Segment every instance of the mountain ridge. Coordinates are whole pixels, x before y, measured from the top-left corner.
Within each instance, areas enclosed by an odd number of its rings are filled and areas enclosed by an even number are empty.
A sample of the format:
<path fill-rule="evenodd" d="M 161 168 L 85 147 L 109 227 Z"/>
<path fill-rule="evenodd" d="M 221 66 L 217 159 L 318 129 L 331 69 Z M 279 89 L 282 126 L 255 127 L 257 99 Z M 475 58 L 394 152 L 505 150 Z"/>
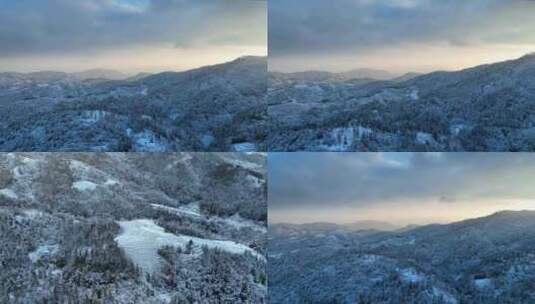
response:
<path fill-rule="evenodd" d="M 270 151 L 445 151 L 483 151 L 487 152 L 510 151 L 535 151 L 535 71 L 535 55 L 531 54 L 517 59 L 482 65 L 458 71 L 437 71 L 398 81 L 371 81 L 357 82 L 333 80 L 329 81 L 299 81 L 275 74 L 269 75 L 268 109 L 270 121 L 273 126 L 268 144 Z"/>

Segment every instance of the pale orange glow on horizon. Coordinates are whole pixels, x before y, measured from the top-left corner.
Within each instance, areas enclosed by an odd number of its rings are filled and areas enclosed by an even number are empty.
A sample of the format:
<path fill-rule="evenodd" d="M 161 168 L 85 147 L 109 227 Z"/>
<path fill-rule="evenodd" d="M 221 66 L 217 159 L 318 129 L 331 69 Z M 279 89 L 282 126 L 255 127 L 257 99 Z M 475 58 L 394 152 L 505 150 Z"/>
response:
<path fill-rule="evenodd" d="M 378 204 L 377 206 L 359 207 L 342 207 L 338 206 L 331 208 L 327 206 L 323 208 L 319 207 L 303 209 L 304 208 L 285 208 L 281 210 L 269 210 L 269 223 L 293 223 L 298 224 L 320 222 L 326 222 L 344 224 L 371 220 L 385 222 L 398 226 L 404 226 L 412 224 L 421 225 L 426 224 L 437 223 L 444 224 L 474 218 L 486 216 L 499 211 L 508 210 L 518 211 L 519 210 L 535 210 L 535 200 L 513 200 L 514 202 L 508 203 L 503 200 L 491 201 L 493 200 L 483 200 L 485 201 L 474 202 L 472 206 L 464 202 L 446 203 L 442 202 L 416 203 Z"/>
<path fill-rule="evenodd" d="M 322 70 L 334 72 L 343 72 L 360 68 L 367 68 L 383 70 L 400 75 L 410 72 L 426 73 L 440 70 L 449 71 L 460 70 L 481 65 L 516 59 L 527 54 L 535 52 L 535 44 L 503 45 L 505 44 L 464 46 L 456 46 L 448 44 L 414 44 L 373 50 L 359 55 L 335 55 L 331 54 L 324 56 L 315 55 L 313 60 L 306 56 L 270 59 L 269 66 L 269 71 L 294 72 L 316 70 Z"/>
<path fill-rule="evenodd" d="M 96 53 L 89 53 L 74 55 L 55 55 L 9 58 L 0 59 L 1 71 L 30 72 L 50 70 L 54 71 L 75 72 L 98 68 L 116 70 L 128 74 L 136 74 L 142 72 L 156 73 L 166 71 L 182 71 L 230 61 L 242 56 L 267 56 L 267 48 L 262 46 L 226 46 L 199 48 L 178 48 L 171 45 L 163 45 L 150 47 L 133 47 L 115 50 L 100 51 Z"/>

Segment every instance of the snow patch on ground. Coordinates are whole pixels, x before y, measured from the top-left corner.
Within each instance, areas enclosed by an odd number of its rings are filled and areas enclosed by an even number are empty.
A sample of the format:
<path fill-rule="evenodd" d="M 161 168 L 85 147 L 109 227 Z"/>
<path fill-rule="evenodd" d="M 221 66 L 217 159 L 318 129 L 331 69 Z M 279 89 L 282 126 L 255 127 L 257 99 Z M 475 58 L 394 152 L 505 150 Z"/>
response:
<path fill-rule="evenodd" d="M 20 159 L 24 164 L 31 166 L 36 166 L 39 161 L 39 160 L 27 157 L 21 156 Z"/>
<path fill-rule="evenodd" d="M 255 143 L 247 142 L 244 142 L 240 143 L 232 144 L 232 151 L 237 152 L 253 152 L 257 150 L 256 144 Z"/>
<path fill-rule="evenodd" d="M 294 89 L 301 90 L 312 91 L 310 92 L 316 93 L 318 94 L 323 92 L 324 90 L 318 85 L 300 84 L 296 84 L 295 86 L 294 84 Z"/>
<path fill-rule="evenodd" d="M 350 127 L 351 128 L 336 128 L 331 131 L 330 136 L 334 139 L 335 143 L 333 145 L 325 146 L 327 150 L 332 151 L 346 151 L 350 148 L 353 143 L 355 138 L 354 133 L 354 128 Z"/>
<path fill-rule="evenodd" d="M 39 217 L 43 215 L 43 212 L 35 209 L 27 209 L 22 212 L 29 218 L 32 219 Z"/>
<path fill-rule="evenodd" d="M 457 136 L 458 135 L 464 130 L 468 130 L 469 132 L 472 128 L 469 125 L 461 123 L 457 123 L 459 124 L 454 124 L 450 126 L 450 133 Z"/>
<path fill-rule="evenodd" d="M 92 191 L 96 189 L 97 186 L 98 185 L 92 182 L 83 180 L 84 181 L 78 181 L 73 183 L 72 187 L 77 190 L 80 191 Z"/>
<path fill-rule="evenodd" d="M 158 204 L 151 204 L 152 208 L 163 210 L 178 215 L 182 215 L 190 217 L 200 218 L 201 217 L 199 204 L 195 202 L 176 208 Z"/>
<path fill-rule="evenodd" d="M 115 185 L 120 184 L 117 180 L 111 179 L 107 179 L 105 183 L 103 184 L 107 186 L 111 186 Z"/>
<path fill-rule="evenodd" d="M 280 259 L 283 255 L 282 253 L 278 253 L 276 254 L 270 254 L 267 256 L 271 259 Z"/>
<path fill-rule="evenodd" d="M 54 255 L 59 249 L 58 245 L 41 245 L 34 251 L 28 254 L 29 259 L 34 263 L 43 258 L 44 257 L 46 257 Z"/>
<path fill-rule="evenodd" d="M 481 289 L 492 287 L 492 280 L 488 278 L 484 278 L 480 279 L 475 279 L 474 282 L 475 286 Z"/>
<path fill-rule="evenodd" d="M 419 100 L 419 90 L 417 89 L 413 89 L 410 93 L 409 95 L 410 99 L 414 101 Z"/>
<path fill-rule="evenodd" d="M 73 172 L 85 173 L 91 170 L 92 168 L 83 162 L 76 160 L 70 160 L 69 167 Z"/>
<path fill-rule="evenodd" d="M 138 152 L 165 152 L 169 146 L 166 141 L 161 139 L 155 135 L 151 130 L 145 130 L 142 132 L 131 135 L 133 142 L 134 150 Z M 126 132 L 131 134 L 131 130 Z"/>
<path fill-rule="evenodd" d="M 203 146 L 204 147 L 206 148 L 210 146 L 215 140 L 214 136 L 211 134 L 204 134 L 201 138 L 201 142 Z"/>
<path fill-rule="evenodd" d="M 18 199 L 18 195 L 11 189 L 7 188 L 0 190 L 0 195 L 12 199 Z"/>
<path fill-rule="evenodd" d="M 163 228 L 155 224 L 153 220 L 145 219 L 139 219 L 130 221 L 120 221 L 121 232 L 115 239 L 118 244 L 125 252 L 126 256 L 145 271 L 149 273 L 152 273 L 159 269 L 161 264 L 161 259 L 157 253 L 158 249 L 164 246 L 171 246 L 185 248 L 191 240 L 196 250 L 204 246 L 211 248 L 216 248 L 234 254 L 243 254 L 248 252 L 261 259 L 265 258 L 249 247 L 232 241 L 215 240 L 205 239 L 183 235 L 176 235 L 165 232 Z"/>
<path fill-rule="evenodd" d="M 365 264 L 373 264 L 379 261 L 379 256 L 370 254 L 366 254 L 362 256 L 360 260 Z"/>
<path fill-rule="evenodd" d="M 39 168 L 39 164 L 40 160 L 14 154 L 10 153 L 8 156 L 10 160 L 16 163 L 20 161 L 21 165 L 15 165 L 12 170 L 12 171 L 16 180 L 25 179 L 25 175 L 34 175 Z"/>
<path fill-rule="evenodd" d="M 263 180 L 262 180 L 257 177 L 252 175 L 248 175 L 247 174 L 246 179 L 257 188 L 261 187 L 264 183 Z"/>
<path fill-rule="evenodd" d="M 325 144 L 319 145 L 321 149 L 333 152 L 341 152 L 348 151 L 351 147 L 355 141 L 360 141 L 365 136 L 372 134 L 373 131 L 369 128 L 360 125 L 356 126 L 342 128 L 335 128 L 330 131 L 328 135 L 329 139 L 326 141 L 330 144 Z"/>
<path fill-rule="evenodd" d="M 94 124 L 98 122 L 102 119 L 110 114 L 110 113 L 106 111 L 96 110 L 94 111 L 84 111 L 81 113 L 80 120 L 82 123 L 89 124 Z"/>
<path fill-rule="evenodd" d="M 260 164 L 256 163 L 242 160 L 230 158 L 223 157 L 226 162 L 239 167 L 257 172 L 261 170 L 264 167 Z"/>
<path fill-rule="evenodd" d="M 164 302 L 165 303 L 171 303 L 172 299 L 172 298 L 171 294 L 167 293 L 162 293 L 164 294 L 159 294 L 155 297 L 159 300 Z"/>
<path fill-rule="evenodd" d="M 221 222 L 238 230 L 243 229 L 249 228 L 253 230 L 258 231 L 262 233 L 267 233 L 267 232 L 266 228 L 255 223 L 254 221 L 242 218 L 240 215 L 236 214 L 232 216 L 225 218 L 218 218 L 214 221 L 219 222 Z"/>
<path fill-rule="evenodd" d="M 417 143 L 425 145 L 426 144 L 430 144 L 434 142 L 434 140 L 433 135 L 425 132 L 418 132 L 416 135 L 416 141 Z"/>
<path fill-rule="evenodd" d="M 422 275 L 413 269 L 412 268 L 409 268 L 405 269 L 401 269 L 399 272 L 403 280 L 414 283 L 423 280 L 424 278 Z"/>
<path fill-rule="evenodd" d="M 445 303 L 450 304 L 456 304 L 458 303 L 456 299 L 449 293 L 439 288 L 435 287 L 433 287 L 433 295 L 438 298 L 441 298 Z"/>

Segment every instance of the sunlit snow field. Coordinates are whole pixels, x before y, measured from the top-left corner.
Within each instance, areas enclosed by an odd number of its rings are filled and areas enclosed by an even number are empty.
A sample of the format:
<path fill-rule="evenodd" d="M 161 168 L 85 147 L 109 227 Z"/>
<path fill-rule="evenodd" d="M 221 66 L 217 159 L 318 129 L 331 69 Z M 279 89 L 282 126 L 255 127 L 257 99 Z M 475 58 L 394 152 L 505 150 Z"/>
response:
<path fill-rule="evenodd" d="M 252 249 L 242 244 L 231 241 L 213 240 L 181 235 L 176 235 L 165 232 L 163 228 L 154 223 L 154 221 L 147 219 L 139 219 L 130 221 L 120 221 L 121 233 L 115 239 L 120 247 L 123 248 L 127 256 L 147 273 L 152 273 L 158 270 L 161 265 L 161 259 L 156 251 L 163 246 L 171 246 L 185 248 L 190 240 L 193 242 L 194 250 L 198 250 L 204 246 L 211 248 L 216 248 L 234 254 L 243 254 L 248 251 L 254 256 L 264 259 L 264 257 Z"/>

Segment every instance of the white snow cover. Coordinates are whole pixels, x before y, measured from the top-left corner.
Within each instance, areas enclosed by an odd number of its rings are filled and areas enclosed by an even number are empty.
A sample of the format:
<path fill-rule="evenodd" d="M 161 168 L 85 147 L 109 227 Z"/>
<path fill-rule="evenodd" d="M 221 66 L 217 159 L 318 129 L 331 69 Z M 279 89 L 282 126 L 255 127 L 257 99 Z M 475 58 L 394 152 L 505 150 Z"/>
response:
<path fill-rule="evenodd" d="M 237 143 L 232 145 L 232 150 L 236 152 L 252 152 L 256 151 L 256 144 L 249 142 L 243 142 L 241 143 Z"/>
<path fill-rule="evenodd" d="M 418 282 L 422 280 L 424 280 L 423 279 L 422 275 L 417 272 L 413 269 L 412 268 L 408 268 L 406 269 L 401 269 L 400 272 L 399 272 L 402 278 L 403 279 L 409 282 Z"/>
<path fill-rule="evenodd" d="M 103 184 L 107 186 L 111 186 L 115 185 L 120 184 L 117 180 L 111 179 L 107 179 L 105 183 Z"/>
<path fill-rule="evenodd" d="M 34 263 L 41 259 L 42 257 L 49 256 L 54 254 L 59 250 L 58 245 L 41 245 L 34 251 L 28 254 L 29 259 Z"/>
<path fill-rule="evenodd" d="M 450 126 L 450 132 L 454 135 L 458 135 L 464 130 L 470 130 L 471 128 L 471 127 L 465 124 L 460 123 L 458 124 L 454 124 Z"/>
<path fill-rule="evenodd" d="M 443 290 L 436 287 L 433 287 L 433 295 L 436 297 L 441 298 L 448 304 L 457 304 L 458 302 L 451 294 Z"/>
<path fill-rule="evenodd" d="M 110 114 L 110 112 L 98 110 L 94 110 L 96 111 L 84 111 L 81 113 L 81 117 L 80 122 L 88 124 L 92 124 L 96 123 L 105 117 Z"/>
<path fill-rule="evenodd" d="M 371 264 L 375 263 L 379 261 L 379 256 L 371 254 L 366 254 L 361 257 L 361 261 L 366 264 Z"/>
<path fill-rule="evenodd" d="M 249 228 L 253 230 L 262 232 L 263 233 L 267 232 L 264 226 L 257 225 L 254 221 L 242 218 L 240 215 L 236 214 L 228 218 L 212 217 L 207 221 L 221 223 L 224 225 L 230 226 L 238 230 L 245 228 Z M 194 202 L 187 205 L 176 208 L 158 204 L 151 204 L 152 208 L 163 210 L 175 214 L 195 218 L 202 218 L 203 216 L 200 212 L 200 208 L 198 203 Z"/>
<path fill-rule="evenodd" d="M 78 181 L 73 183 L 72 187 L 79 191 L 92 191 L 96 189 L 97 185 L 97 184 L 94 183 L 89 181 L 81 180 L 83 181 Z"/>
<path fill-rule="evenodd" d="M 481 279 L 476 279 L 474 280 L 474 284 L 479 288 L 487 288 L 492 286 L 492 280 L 488 278 L 483 278 Z"/>
<path fill-rule="evenodd" d="M 247 175 L 246 178 L 252 184 L 257 188 L 261 187 L 263 184 L 263 180 L 262 180 L 255 176 L 251 175 Z"/>
<path fill-rule="evenodd" d="M 22 212 L 28 217 L 28 218 L 33 219 L 37 217 L 39 217 L 43 215 L 43 212 L 35 209 L 27 209 Z"/>
<path fill-rule="evenodd" d="M 322 93 L 324 90 L 318 85 L 300 84 L 296 84 L 295 86 L 294 84 L 294 89 L 301 90 L 309 90 L 313 92 L 314 93 Z"/>
<path fill-rule="evenodd" d="M 413 100 L 419 100 L 419 90 L 417 89 L 413 89 L 410 94 L 409 97 Z"/>
<path fill-rule="evenodd" d="M 347 151 L 350 147 L 354 141 L 355 137 L 355 130 L 351 126 L 347 128 L 335 128 L 330 131 L 329 136 L 334 140 L 334 144 L 328 144 L 330 145 L 323 144 L 319 147 L 325 150 L 333 152 L 340 152 Z"/>
<path fill-rule="evenodd" d="M 143 132 L 137 133 L 132 135 L 132 139 L 134 143 L 134 147 L 135 151 L 142 152 L 165 152 L 167 149 L 167 143 L 156 136 L 152 131 L 148 130 L 144 130 Z M 132 132 L 130 130 L 127 134 Z"/>
<path fill-rule="evenodd" d="M 84 163 L 80 161 L 76 160 L 70 160 L 69 165 L 69 167 L 72 171 L 77 172 L 85 172 L 90 170 L 90 167 Z"/>
<path fill-rule="evenodd" d="M 259 172 L 264 167 L 260 164 L 248 161 L 231 158 L 229 158 L 223 157 L 223 158 L 226 162 L 242 168 L 250 170 Z"/>
<path fill-rule="evenodd" d="M 420 144 L 426 144 L 434 142 L 434 139 L 432 135 L 428 133 L 424 132 L 418 132 L 416 135 L 416 142 Z"/>
<path fill-rule="evenodd" d="M 267 232 L 266 228 L 255 223 L 254 221 L 242 218 L 240 215 L 236 214 L 232 216 L 225 218 L 217 218 L 215 221 L 224 223 L 226 225 L 231 226 L 238 230 L 246 228 L 250 228 L 250 229 L 264 233 L 268 233 Z M 212 218 L 211 221 L 214 221 Z"/>
<path fill-rule="evenodd" d="M 192 241 L 196 250 L 204 246 L 211 248 L 217 248 L 224 251 L 235 254 L 242 254 L 248 252 L 261 259 L 265 259 L 262 255 L 245 245 L 230 241 L 215 240 L 205 239 L 183 235 L 176 235 L 165 232 L 163 228 L 155 224 L 153 220 L 145 219 L 139 219 L 130 221 L 120 221 L 121 232 L 115 239 L 119 246 L 124 249 L 126 256 L 129 258 L 146 272 L 151 273 L 157 270 L 160 266 L 160 258 L 156 251 L 163 246 L 172 246 L 185 248 L 189 241 Z"/>
<path fill-rule="evenodd" d="M 165 211 L 179 215 L 181 215 L 198 218 L 201 217 L 199 204 L 195 202 L 176 208 L 158 204 L 151 204 L 152 207 L 156 209 L 160 209 Z"/>
<path fill-rule="evenodd" d="M 18 195 L 12 190 L 8 188 L 5 188 L 0 190 L 0 195 L 2 195 L 8 198 L 13 199 L 18 199 Z"/>

